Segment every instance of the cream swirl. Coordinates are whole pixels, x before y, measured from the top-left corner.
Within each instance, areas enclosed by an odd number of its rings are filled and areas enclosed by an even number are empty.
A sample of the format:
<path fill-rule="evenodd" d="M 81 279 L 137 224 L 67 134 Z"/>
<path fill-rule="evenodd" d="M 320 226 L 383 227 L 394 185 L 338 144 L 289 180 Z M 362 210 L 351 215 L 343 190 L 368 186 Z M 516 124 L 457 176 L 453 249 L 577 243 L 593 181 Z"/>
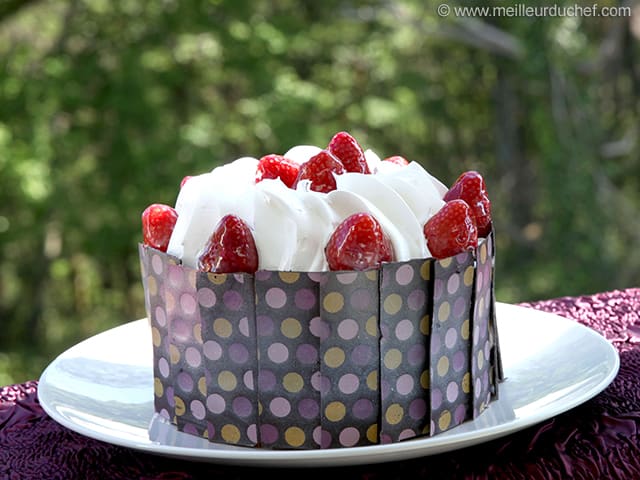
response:
<path fill-rule="evenodd" d="M 337 189 L 326 194 L 310 190 L 308 182 L 301 182 L 295 190 L 287 187 L 279 179 L 254 182 L 258 159 L 244 157 L 188 180 L 181 189 L 175 205 L 178 217 L 167 252 L 182 260 L 183 265 L 196 268 L 201 251 L 220 219 L 227 214 L 237 215 L 249 225 L 253 232 L 259 259 L 259 269 L 286 271 L 327 271 L 328 267 L 323 248 L 339 223 L 352 214 L 360 212 L 370 213 L 378 220 L 393 245 L 395 261 L 403 261 L 430 256 L 422 230 L 424 223 L 441 208 L 446 187 L 415 161 L 404 167 L 387 162 L 382 162 L 374 152 L 368 149 L 365 153 L 372 175 L 349 173 L 336 176 Z M 301 164 L 321 149 L 313 146 L 296 146 L 284 155 Z"/>

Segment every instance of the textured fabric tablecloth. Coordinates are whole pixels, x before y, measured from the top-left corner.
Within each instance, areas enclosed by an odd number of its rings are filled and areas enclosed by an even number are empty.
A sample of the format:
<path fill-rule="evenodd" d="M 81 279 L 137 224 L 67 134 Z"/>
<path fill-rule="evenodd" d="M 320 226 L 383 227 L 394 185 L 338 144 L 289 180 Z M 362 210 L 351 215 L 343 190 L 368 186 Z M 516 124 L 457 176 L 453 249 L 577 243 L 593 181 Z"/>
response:
<path fill-rule="evenodd" d="M 640 479 L 640 287 L 577 297 L 565 297 L 520 305 L 567 317 L 595 329 L 607 338 L 620 353 L 621 366 L 618 375 L 611 385 L 593 399 L 570 411 L 535 426 L 502 438 L 462 450 L 400 462 L 349 467 L 329 467 L 321 469 L 266 469 L 226 466 L 169 459 L 103 443 L 75 433 L 59 425 L 44 413 L 37 400 L 37 381 L 0 388 L 0 479 L 136 479 L 257 478 L 261 475 L 277 478 L 299 478 L 305 475 L 330 475 L 342 478 L 383 479 L 500 479 Z"/>

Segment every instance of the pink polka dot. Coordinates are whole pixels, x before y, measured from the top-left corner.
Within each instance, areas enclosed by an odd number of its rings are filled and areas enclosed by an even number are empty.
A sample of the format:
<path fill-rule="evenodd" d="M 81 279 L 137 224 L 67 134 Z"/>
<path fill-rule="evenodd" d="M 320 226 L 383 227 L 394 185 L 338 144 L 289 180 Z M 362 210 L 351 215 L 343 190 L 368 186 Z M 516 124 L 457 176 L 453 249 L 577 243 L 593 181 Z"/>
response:
<path fill-rule="evenodd" d="M 165 378 L 169 376 L 170 369 L 169 366 L 168 361 L 164 358 L 163 357 L 159 359 L 158 364 L 159 373 Z"/>
<path fill-rule="evenodd" d="M 480 378 L 477 378 L 474 384 L 474 394 L 477 399 L 480 398 L 482 386 L 482 383 Z"/>
<path fill-rule="evenodd" d="M 163 271 L 163 265 L 162 260 L 159 255 L 154 255 L 152 256 L 152 260 L 151 262 L 153 270 L 157 275 L 161 275 Z"/>
<path fill-rule="evenodd" d="M 254 381 L 253 370 L 249 370 L 244 373 L 243 377 L 243 381 L 245 385 L 248 389 L 253 390 L 254 388 Z"/>
<path fill-rule="evenodd" d="M 275 287 L 268 289 L 265 295 L 265 299 L 268 305 L 272 308 L 282 308 L 286 303 L 287 298 L 286 294 L 283 289 Z"/>
<path fill-rule="evenodd" d="M 289 414 L 291 410 L 291 406 L 288 400 L 282 397 L 274 397 L 269 404 L 269 409 L 273 415 L 280 418 L 285 417 Z"/>
<path fill-rule="evenodd" d="M 326 322 L 322 321 L 321 317 L 315 317 L 310 321 L 309 328 L 311 333 L 315 336 L 321 339 L 325 339 L 329 337 L 330 331 L 329 327 Z"/>
<path fill-rule="evenodd" d="M 208 410 L 215 414 L 219 414 L 225 411 L 226 405 L 225 399 L 220 395 L 215 393 L 208 396 L 206 400 L 206 405 Z"/>
<path fill-rule="evenodd" d="M 161 327 L 165 327 L 166 325 L 166 314 L 163 308 L 159 306 L 155 309 L 155 320 L 157 324 Z"/>
<path fill-rule="evenodd" d="M 349 373 L 344 375 L 339 379 L 338 384 L 339 389 L 342 393 L 349 394 L 353 393 L 358 390 L 359 384 L 359 380 L 357 376 Z"/>
<path fill-rule="evenodd" d="M 456 343 L 457 339 L 457 333 L 456 329 L 452 327 L 448 329 L 445 335 L 445 345 L 450 349 L 454 347 Z"/>
<path fill-rule="evenodd" d="M 451 294 L 455 294 L 459 287 L 459 283 L 460 279 L 458 275 L 453 274 L 449 279 L 447 283 L 447 291 Z"/>
<path fill-rule="evenodd" d="M 399 340 L 404 341 L 408 339 L 412 336 L 414 329 L 413 325 L 410 320 L 406 319 L 402 319 L 404 320 L 399 321 L 396 326 L 395 333 L 396 336 Z"/>
<path fill-rule="evenodd" d="M 209 341 L 205 342 L 203 346 L 203 352 L 206 357 L 211 360 L 217 360 L 221 358 L 222 354 L 222 349 L 219 343 L 210 339 Z"/>
<path fill-rule="evenodd" d="M 357 322 L 352 319 L 344 319 L 339 323 L 337 331 L 340 338 L 347 340 L 351 340 L 357 336 L 359 328 Z"/>
<path fill-rule="evenodd" d="M 409 284 L 412 280 L 414 276 L 414 270 L 412 266 L 408 264 L 400 266 L 396 272 L 396 282 L 401 285 L 405 285 Z"/>
<path fill-rule="evenodd" d="M 340 444 L 346 447 L 350 447 L 356 445 L 360 439 L 360 432 L 354 427 L 347 427 L 340 432 L 339 436 L 339 440 Z"/>
<path fill-rule="evenodd" d="M 171 265 L 169 268 L 169 280 L 172 285 L 178 287 L 182 285 L 183 279 L 182 267 L 178 266 Z"/>
<path fill-rule="evenodd" d="M 257 443 L 258 439 L 257 438 L 257 425 L 255 424 L 251 424 L 247 427 L 247 431 L 246 429 L 248 439 L 252 442 Z"/>
<path fill-rule="evenodd" d="M 190 409 L 192 414 L 195 419 L 201 420 L 205 418 L 205 414 L 206 414 L 204 405 L 201 401 L 197 400 L 192 400 L 190 404 Z"/>
<path fill-rule="evenodd" d="M 269 359 L 273 362 L 278 364 L 283 363 L 287 360 L 289 356 L 289 352 L 287 346 L 281 343 L 277 342 L 270 345 L 267 350 L 267 354 Z"/>
<path fill-rule="evenodd" d="M 248 318 L 246 317 L 242 317 L 239 321 L 238 328 L 241 334 L 245 336 L 245 337 L 249 337 L 250 335 Z"/>
<path fill-rule="evenodd" d="M 197 293 L 198 301 L 202 307 L 206 308 L 210 308 L 214 306 L 216 302 L 216 296 L 214 291 L 208 288 L 200 288 Z"/>
<path fill-rule="evenodd" d="M 185 352 L 185 358 L 188 364 L 192 367 L 197 368 L 201 363 L 201 355 L 199 351 L 194 347 L 188 347 Z"/>
<path fill-rule="evenodd" d="M 442 404 L 443 398 L 442 392 L 438 389 L 434 388 L 431 392 L 431 408 L 434 409 L 439 409 Z"/>
<path fill-rule="evenodd" d="M 396 391 L 402 395 L 408 395 L 413 389 L 414 385 L 414 381 L 412 375 L 408 374 L 403 374 L 398 377 L 396 381 Z"/>
<path fill-rule="evenodd" d="M 183 313 L 190 315 L 194 314 L 196 310 L 197 305 L 196 300 L 192 294 L 185 293 L 180 296 L 180 303 Z"/>
<path fill-rule="evenodd" d="M 447 396 L 447 400 L 451 403 L 455 402 L 457 398 L 459 393 L 459 388 L 456 382 L 450 382 L 447 387 L 446 394 Z"/>
<path fill-rule="evenodd" d="M 399 440 L 404 440 L 415 437 L 416 435 L 416 433 L 411 429 L 406 429 L 401 432 L 400 433 L 398 437 Z"/>
<path fill-rule="evenodd" d="M 352 283 L 356 280 L 358 276 L 358 272 L 349 272 L 345 273 L 339 273 L 336 275 L 336 279 L 342 284 L 347 285 Z"/>

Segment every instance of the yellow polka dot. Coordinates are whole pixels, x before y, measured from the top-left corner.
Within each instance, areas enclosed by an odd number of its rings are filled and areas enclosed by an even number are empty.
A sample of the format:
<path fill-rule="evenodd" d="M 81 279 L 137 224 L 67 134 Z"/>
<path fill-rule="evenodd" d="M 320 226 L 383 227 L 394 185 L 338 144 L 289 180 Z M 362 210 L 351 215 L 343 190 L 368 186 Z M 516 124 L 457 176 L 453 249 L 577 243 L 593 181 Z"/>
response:
<path fill-rule="evenodd" d="M 424 315 L 421 319 L 419 327 L 420 331 L 423 335 L 429 335 L 430 329 L 430 324 L 431 320 L 429 315 Z"/>
<path fill-rule="evenodd" d="M 198 391 L 204 396 L 206 396 L 207 392 L 206 378 L 203 375 L 198 381 Z"/>
<path fill-rule="evenodd" d="M 426 390 L 429 389 L 430 385 L 430 375 L 428 370 L 424 370 L 420 376 L 420 384 L 422 388 Z"/>
<path fill-rule="evenodd" d="M 293 447 L 299 447 L 304 444 L 306 438 L 303 430 L 298 427 L 293 426 L 286 429 L 285 434 L 285 440 L 287 444 Z"/>
<path fill-rule="evenodd" d="M 196 341 L 201 344 L 203 343 L 201 332 L 201 323 L 197 323 L 194 327 L 193 330 L 193 334 Z"/>
<path fill-rule="evenodd" d="M 397 404 L 393 404 L 388 407 L 385 413 L 385 418 L 388 423 L 392 425 L 398 424 L 402 419 L 404 415 L 404 411 L 401 405 Z"/>
<path fill-rule="evenodd" d="M 257 406 L 258 406 L 257 410 L 259 415 L 261 415 L 263 411 L 263 406 L 261 402 L 259 400 Z"/>
<path fill-rule="evenodd" d="M 387 351 L 384 357 L 384 364 L 387 369 L 392 370 L 396 369 L 402 362 L 402 354 L 400 350 L 396 349 L 391 349 Z"/>
<path fill-rule="evenodd" d="M 177 416 L 181 416 L 185 414 L 186 409 L 184 401 L 179 397 L 178 396 L 174 396 L 175 406 L 175 415 Z"/>
<path fill-rule="evenodd" d="M 377 424 L 372 424 L 367 428 L 366 432 L 366 436 L 368 440 L 372 443 L 378 443 L 378 428 Z"/>
<path fill-rule="evenodd" d="M 187 270 L 186 273 L 186 277 L 185 277 L 187 285 L 188 285 L 192 288 L 195 289 L 196 286 L 197 270 Z"/>
<path fill-rule="evenodd" d="M 438 360 L 437 365 L 437 370 L 438 374 L 442 377 L 446 375 L 449 369 L 449 360 L 445 355 Z"/>
<path fill-rule="evenodd" d="M 372 391 L 377 391 L 378 389 L 378 372 L 377 370 L 373 370 L 367 375 L 366 380 L 367 387 Z"/>
<path fill-rule="evenodd" d="M 153 344 L 155 347 L 159 347 L 161 343 L 161 335 L 158 329 L 154 327 L 152 327 L 152 340 Z"/>
<path fill-rule="evenodd" d="M 304 381 L 303 377 L 299 374 L 295 372 L 291 372 L 284 375 L 283 380 L 283 385 L 286 390 L 293 393 L 299 392 L 304 386 Z"/>
<path fill-rule="evenodd" d="M 368 318 L 365 325 L 365 330 L 369 335 L 373 337 L 377 337 L 378 333 L 378 323 L 377 318 L 375 315 Z"/>
<path fill-rule="evenodd" d="M 284 282 L 290 284 L 297 282 L 300 277 L 300 274 L 296 272 L 280 272 L 279 275 L 280 279 Z"/>
<path fill-rule="evenodd" d="M 470 323 L 469 319 L 465 319 L 467 320 L 464 320 L 461 326 L 461 336 L 464 340 L 468 340 L 469 339 L 470 329 Z"/>
<path fill-rule="evenodd" d="M 482 369 L 484 365 L 484 355 L 483 350 L 479 350 L 478 352 L 477 359 L 477 363 L 478 369 Z"/>
<path fill-rule="evenodd" d="M 329 292 L 325 297 L 323 302 L 323 306 L 326 311 L 330 313 L 336 313 L 342 309 L 344 305 L 344 297 L 338 292 Z"/>
<path fill-rule="evenodd" d="M 300 323 L 297 319 L 293 318 L 287 318 L 283 320 L 280 328 L 283 335 L 288 338 L 294 339 L 300 336 L 302 332 L 302 327 Z"/>
<path fill-rule="evenodd" d="M 165 302 L 166 310 L 167 312 L 171 311 L 175 308 L 176 302 L 173 296 L 170 291 L 166 290 L 165 291 Z"/>
<path fill-rule="evenodd" d="M 444 259 L 441 259 L 440 261 L 440 265 L 444 268 L 448 268 L 451 264 L 453 259 L 452 257 L 448 257 Z"/>
<path fill-rule="evenodd" d="M 440 322 L 444 322 L 448 320 L 450 315 L 450 305 L 449 303 L 445 301 L 440 306 L 438 310 L 438 319 Z"/>
<path fill-rule="evenodd" d="M 438 421 L 439 428 L 443 431 L 448 429 L 451 423 L 451 413 L 447 410 L 446 410 L 442 412 Z"/>
<path fill-rule="evenodd" d="M 463 281 L 466 286 L 471 286 L 473 282 L 474 274 L 474 270 L 473 266 L 468 266 L 464 273 Z"/>
<path fill-rule="evenodd" d="M 147 290 L 150 296 L 156 296 L 158 291 L 157 287 L 157 283 L 155 277 L 151 276 L 150 276 L 148 277 L 147 278 Z"/>
<path fill-rule="evenodd" d="M 240 431 L 235 425 L 227 424 L 221 428 L 221 435 L 224 440 L 228 443 L 232 443 L 234 444 L 239 442 L 241 436 Z"/>
<path fill-rule="evenodd" d="M 225 283 L 227 279 L 227 274 L 208 273 L 207 276 L 210 282 L 217 285 L 221 285 Z"/>
<path fill-rule="evenodd" d="M 332 347 L 325 352 L 324 359 L 326 365 L 332 368 L 336 368 L 340 366 L 344 363 L 345 359 L 345 353 L 341 348 L 337 347 Z"/>
<path fill-rule="evenodd" d="M 427 281 L 430 280 L 431 276 L 431 268 L 432 262 L 431 260 L 427 260 L 421 264 L 420 273 L 422 279 Z"/>
<path fill-rule="evenodd" d="M 217 381 L 220 387 L 221 388 L 226 391 L 232 391 L 236 388 L 237 384 L 237 380 L 235 376 L 231 371 L 223 370 L 218 375 Z"/>
<path fill-rule="evenodd" d="M 231 336 L 233 328 L 230 322 L 227 319 L 219 317 L 221 318 L 216 318 L 213 322 L 213 330 L 216 335 L 223 338 L 227 338 Z"/>
<path fill-rule="evenodd" d="M 384 310 L 387 314 L 392 315 L 396 314 L 401 309 L 402 305 L 402 297 L 397 294 L 389 294 L 385 299 L 383 305 Z"/>
<path fill-rule="evenodd" d="M 377 281 L 378 277 L 378 270 L 369 270 L 365 271 L 365 277 L 370 280 L 373 281 Z"/>
<path fill-rule="evenodd" d="M 480 247 L 480 261 L 483 265 L 486 261 L 487 255 L 487 247 L 486 242 L 483 242 Z"/>
<path fill-rule="evenodd" d="M 173 364 L 177 364 L 180 360 L 181 356 L 179 351 L 177 347 L 176 346 L 172 344 L 169 348 L 170 358 L 170 362 Z"/>
<path fill-rule="evenodd" d="M 463 377 L 462 382 L 462 389 L 465 394 L 466 394 L 470 393 L 471 379 L 471 375 L 468 371 Z"/>
<path fill-rule="evenodd" d="M 430 426 L 428 422 L 422 429 L 421 433 L 425 435 L 428 435 L 430 432 Z"/>
<path fill-rule="evenodd" d="M 335 422 L 339 421 L 343 419 L 346 413 L 346 408 L 344 404 L 335 400 L 334 402 L 329 403 L 325 409 L 325 415 L 328 420 Z"/>
<path fill-rule="evenodd" d="M 205 428 L 202 434 L 202 437 L 206 439 L 210 438 L 209 437 L 209 435 L 208 428 Z"/>
<path fill-rule="evenodd" d="M 162 397 L 164 393 L 164 388 L 162 382 L 159 378 L 154 378 L 154 393 L 156 397 Z"/>

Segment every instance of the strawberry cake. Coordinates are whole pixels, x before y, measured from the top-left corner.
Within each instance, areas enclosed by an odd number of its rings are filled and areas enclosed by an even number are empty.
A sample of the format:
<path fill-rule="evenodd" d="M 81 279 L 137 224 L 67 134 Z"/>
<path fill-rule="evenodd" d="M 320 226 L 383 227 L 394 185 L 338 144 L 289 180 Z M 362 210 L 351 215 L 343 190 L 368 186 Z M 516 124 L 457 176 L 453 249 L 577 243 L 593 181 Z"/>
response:
<path fill-rule="evenodd" d="M 371 150 L 364 150 L 349 132 L 338 132 L 324 148 L 302 145 L 280 154 L 241 158 L 203 174 L 183 177 L 175 205 L 152 204 L 142 214 L 143 241 L 139 246 L 146 307 L 152 333 L 155 412 L 184 432 L 204 437 L 212 442 L 267 449 L 348 448 L 436 435 L 479 416 L 497 396 L 502 374 L 495 316 L 494 281 L 494 242 L 490 204 L 482 174 L 467 170 L 449 187 L 428 173 L 421 165 L 397 155 L 382 159 Z"/>

